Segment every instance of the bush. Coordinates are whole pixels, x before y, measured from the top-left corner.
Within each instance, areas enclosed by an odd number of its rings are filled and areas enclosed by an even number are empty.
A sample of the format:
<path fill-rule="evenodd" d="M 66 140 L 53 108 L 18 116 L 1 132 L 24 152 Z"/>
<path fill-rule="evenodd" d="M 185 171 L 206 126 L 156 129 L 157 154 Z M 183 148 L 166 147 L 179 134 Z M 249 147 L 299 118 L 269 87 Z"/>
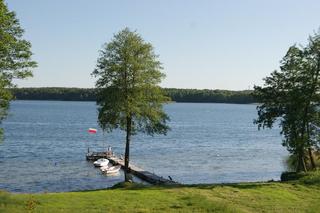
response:
<path fill-rule="evenodd" d="M 305 173 L 288 172 L 283 172 L 281 175 L 281 181 L 288 181 L 297 180 L 305 176 L 307 174 Z"/>
<path fill-rule="evenodd" d="M 318 171 L 308 172 L 307 175 L 303 176 L 299 181 L 302 183 L 310 185 L 315 185 L 315 184 L 319 185 L 320 183 L 320 170 L 316 170 Z"/>
<path fill-rule="evenodd" d="M 316 185 L 320 184 L 320 170 L 315 170 L 317 171 L 311 171 L 306 173 L 302 172 L 301 173 L 291 172 L 283 172 L 281 175 L 281 181 L 293 181 L 297 180 L 299 183 L 304 184 L 313 185 L 318 184 Z"/>

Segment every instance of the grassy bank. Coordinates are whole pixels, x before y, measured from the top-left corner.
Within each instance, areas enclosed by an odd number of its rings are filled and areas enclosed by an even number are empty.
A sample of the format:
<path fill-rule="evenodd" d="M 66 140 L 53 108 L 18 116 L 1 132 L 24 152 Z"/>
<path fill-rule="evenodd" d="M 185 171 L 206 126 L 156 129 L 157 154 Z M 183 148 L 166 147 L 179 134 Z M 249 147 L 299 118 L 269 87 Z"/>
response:
<path fill-rule="evenodd" d="M 203 185 L 172 187 L 144 187 L 137 185 L 127 185 L 117 188 L 105 190 L 78 192 L 34 194 L 16 194 L 4 192 L 0 192 L 0 212 L 76 212 L 320 212 L 320 172 L 315 172 L 297 181 L 282 183 L 275 182 L 271 183 L 256 183 L 221 185 Z"/>

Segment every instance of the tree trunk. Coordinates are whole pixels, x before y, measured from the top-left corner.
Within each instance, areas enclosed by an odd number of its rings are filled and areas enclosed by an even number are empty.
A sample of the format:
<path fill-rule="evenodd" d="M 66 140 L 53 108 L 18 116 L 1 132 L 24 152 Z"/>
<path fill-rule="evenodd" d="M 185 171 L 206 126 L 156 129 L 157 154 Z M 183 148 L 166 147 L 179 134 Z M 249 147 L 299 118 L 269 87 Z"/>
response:
<path fill-rule="evenodd" d="M 131 126 L 132 120 L 132 118 L 128 116 L 126 119 L 127 121 L 126 134 L 126 138 L 125 155 L 125 182 L 127 182 L 131 181 L 131 178 L 129 164 L 129 152 L 130 148 L 131 132 L 132 124 Z"/>
<path fill-rule="evenodd" d="M 299 152 L 298 157 L 298 161 L 297 172 L 302 172 L 300 171 L 306 172 L 307 172 L 307 171 L 304 158 L 304 151 L 302 148 Z"/>
<path fill-rule="evenodd" d="M 311 167 L 313 170 L 317 168 L 316 167 L 312 152 L 312 150 L 310 140 L 310 127 L 308 124 L 307 128 L 307 132 L 308 144 L 308 152 L 311 165 Z"/>
<path fill-rule="evenodd" d="M 316 169 L 316 167 L 312 152 L 312 150 L 309 146 L 308 150 L 310 161 L 312 169 Z"/>
<path fill-rule="evenodd" d="M 317 94 L 318 79 L 320 74 L 320 53 L 318 53 L 317 58 L 317 67 L 315 73 L 313 73 L 313 78 L 312 87 L 311 91 L 307 100 L 308 101 L 305 107 L 303 121 L 302 129 L 301 134 L 303 144 L 301 144 L 301 150 L 299 150 L 298 165 L 297 170 L 306 172 L 306 167 L 304 159 L 304 139 L 307 143 L 305 144 L 308 145 L 308 150 L 312 167 L 313 168 L 315 168 L 315 165 L 314 160 L 312 154 L 311 145 L 309 140 L 310 138 L 309 126 L 308 113 L 310 105 L 312 102 L 312 96 L 316 94 Z M 307 132 L 307 138 L 305 139 L 304 136 L 305 132 Z"/>

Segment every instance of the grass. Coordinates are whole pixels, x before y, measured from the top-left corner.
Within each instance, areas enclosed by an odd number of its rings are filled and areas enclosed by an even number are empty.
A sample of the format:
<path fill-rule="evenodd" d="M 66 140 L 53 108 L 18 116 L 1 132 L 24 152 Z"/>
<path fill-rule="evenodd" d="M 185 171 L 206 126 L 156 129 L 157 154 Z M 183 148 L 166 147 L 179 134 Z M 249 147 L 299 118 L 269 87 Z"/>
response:
<path fill-rule="evenodd" d="M 143 186 L 135 184 L 119 184 L 111 189 L 79 192 L 55 193 L 29 194 L 17 194 L 0 191 L 0 212 L 320 212 L 320 171 L 303 176 L 299 181 L 284 182 L 256 183 L 226 184 L 208 185 L 190 185 L 166 187 L 152 186 Z"/>

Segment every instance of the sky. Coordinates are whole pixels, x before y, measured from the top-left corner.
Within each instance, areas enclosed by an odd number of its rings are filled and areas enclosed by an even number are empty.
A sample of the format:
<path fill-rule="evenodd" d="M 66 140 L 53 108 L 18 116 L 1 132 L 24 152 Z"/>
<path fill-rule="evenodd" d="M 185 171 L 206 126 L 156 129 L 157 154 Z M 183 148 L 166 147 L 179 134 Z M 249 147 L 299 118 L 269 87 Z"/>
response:
<path fill-rule="evenodd" d="M 232 0 L 93 0 L 6 0 L 9 9 L 15 11 L 22 27 L 25 31 L 24 38 L 32 42 L 33 59 L 38 62 L 38 67 L 34 71 L 34 77 L 26 80 L 15 80 L 19 87 L 76 87 L 89 88 L 94 87 L 95 79 L 90 74 L 95 68 L 100 49 L 105 42 L 109 42 L 114 34 L 127 27 L 138 32 L 145 40 L 153 45 L 163 66 L 166 77 L 160 85 L 164 87 L 179 88 L 217 89 L 239 90 L 252 89 L 254 85 L 262 85 L 264 77 L 268 76 L 273 70 L 278 69 L 280 61 L 290 46 L 294 44 L 306 44 L 308 36 L 319 30 L 320 24 L 320 1 L 314 0 Z"/>

